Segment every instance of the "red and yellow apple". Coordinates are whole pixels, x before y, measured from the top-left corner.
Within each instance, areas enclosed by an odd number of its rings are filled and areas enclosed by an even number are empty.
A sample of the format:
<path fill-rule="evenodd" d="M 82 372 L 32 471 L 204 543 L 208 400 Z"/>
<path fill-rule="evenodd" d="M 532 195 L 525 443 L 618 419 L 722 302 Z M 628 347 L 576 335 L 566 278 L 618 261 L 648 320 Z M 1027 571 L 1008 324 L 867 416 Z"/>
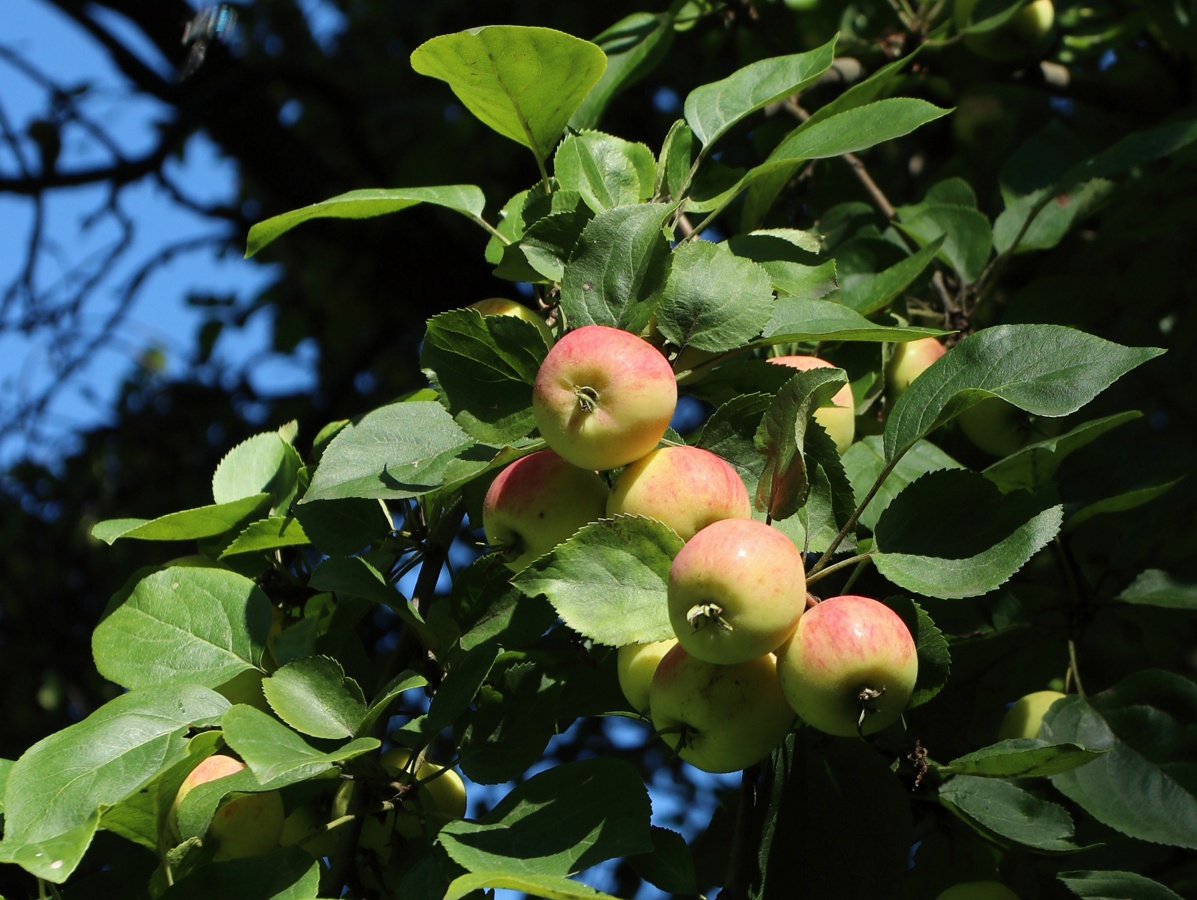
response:
<path fill-rule="evenodd" d="M 603 516 L 606 508 L 608 490 L 604 480 L 592 470 L 582 469 L 572 465 L 549 449 L 520 458 L 503 469 L 489 487 L 483 503 L 483 526 L 489 545 L 501 553 L 506 565 L 516 572 L 573 535 L 582 526 Z"/>
<path fill-rule="evenodd" d="M 998 730 L 998 740 L 1021 738 L 1036 738 L 1046 712 L 1056 701 L 1065 697 L 1064 693 L 1053 690 L 1044 690 L 1031 693 L 1020 698 L 1006 711 Z"/>
<path fill-rule="evenodd" d="M 722 458 L 704 449 L 687 446 L 670 446 L 656 449 L 626 466 L 615 481 L 607 498 L 606 515 L 613 516 L 619 514 L 646 516 L 659 520 L 671 528 L 685 541 L 706 526 L 725 518 L 751 518 L 751 505 L 746 486 L 736 470 Z"/>
<path fill-rule="evenodd" d="M 945 353 L 945 348 L 937 339 L 930 337 L 913 341 L 895 344 L 891 358 L 886 369 L 886 388 L 892 402 L 902 395 L 912 382 Z"/>
<path fill-rule="evenodd" d="M 279 846 L 285 818 L 283 801 L 278 791 L 245 794 L 223 803 L 216 811 L 204 836 L 205 841 L 212 840 L 216 845 L 214 859 L 218 861 L 262 856 Z M 185 797 L 197 786 L 240 772 L 246 768 L 246 764 L 230 756 L 217 754 L 205 759 L 189 773 L 180 786 L 170 810 L 170 819 L 176 832 L 178 810 Z"/>
<path fill-rule="evenodd" d="M 791 706 L 806 723 L 828 734 L 846 736 L 878 732 L 899 719 L 911 695 L 919 669 L 914 639 L 901 618 L 892 609 L 871 598 L 847 595 L 825 599 L 804 613 L 791 637 L 778 651 L 778 675 L 783 691 Z"/>
<path fill-rule="evenodd" d="M 670 622 L 681 645 L 694 657 L 711 663 L 726 664 L 742 663 L 775 650 L 789 637 L 802 616 L 806 601 L 804 561 L 801 553 L 788 536 L 762 522 L 751 519 L 722 519 L 701 530 L 682 547 L 672 563 L 668 579 L 667 596 Z"/>
<path fill-rule="evenodd" d="M 651 683 L 649 705 L 653 724 L 660 737 L 676 750 L 681 759 L 705 771 L 715 773 L 736 771 L 758 763 L 768 755 L 787 734 L 795 717 L 779 687 L 775 659 L 771 653 L 733 665 L 719 665 L 703 661 L 687 653 L 682 646 L 674 646 L 660 661 Z"/>
<path fill-rule="evenodd" d="M 833 440 L 839 453 L 844 454 L 851 444 L 855 435 L 855 403 L 850 386 L 845 384 L 832 398 L 832 405 L 819 408 L 813 416 Z M 811 356 L 783 356 L 771 358 L 770 362 L 801 370 L 808 370 L 816 368 L 836 368 L 833 364 L 820 358 Z"/>
<path fill-rule="evenodd" d="M 482 316 L 501 315 L 513 316 L 535 325 L 540 332 L 547 345 L 552 346 L 554 338 L 551 330 L 543 318 L 533 310 L 523 304 L 504 298 L 488 298 L 471 304 L 469 308 L 478 311 Z"/>
<path fill-rule="evenodd" d="M 532 404 L 535 420 L 547 445 L 575 466 L 595 470 L 611 469 L 631 463 L 655 448 L 665 432 L 677 403 L 677 386 L 670 364 L 658 350 L 639 336 L 613 327 L 590 325 L 569 332 L 551 348 L 534 379 Z"/>
<path fill-rule="evenodd" d="M 643 713 L 649 709 L 650 686 L 657 667 L 662 659 L 678 642 L 675 638 L 661 641 L 630 644 L 620 647 L 617 652 L 617 674 L 620 688 L 634 711 Z"/>

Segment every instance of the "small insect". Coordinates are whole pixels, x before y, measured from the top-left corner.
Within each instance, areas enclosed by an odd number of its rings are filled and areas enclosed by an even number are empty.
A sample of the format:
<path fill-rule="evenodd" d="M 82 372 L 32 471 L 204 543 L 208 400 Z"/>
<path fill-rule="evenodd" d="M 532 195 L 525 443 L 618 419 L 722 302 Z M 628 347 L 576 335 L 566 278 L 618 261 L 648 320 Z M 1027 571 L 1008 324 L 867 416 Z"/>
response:
<path fill-rule="evenodd" d="M 186 79 L 196 71 L 203 62 L 210 42 L 225 34 L 234 26 L 237 17 L 234 8 L 226 4 L 222 4 L 215 6 L 202 8 L 185 26 L 181 43 L 185 46 L 190 45 L 190 53 L 179 75 L 180 80 Z"/>

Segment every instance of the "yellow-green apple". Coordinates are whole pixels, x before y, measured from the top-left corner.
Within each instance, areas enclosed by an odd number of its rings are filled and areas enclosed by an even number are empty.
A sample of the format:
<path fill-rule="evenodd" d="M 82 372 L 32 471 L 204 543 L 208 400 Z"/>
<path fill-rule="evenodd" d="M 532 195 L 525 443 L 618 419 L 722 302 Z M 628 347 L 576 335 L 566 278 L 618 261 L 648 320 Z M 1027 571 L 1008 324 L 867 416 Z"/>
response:
<path fill-rule="evenodd" d="M 337 834 L 331 831 L 320 831 L 323 821 L 316 809 L 309 805 L 295 807 L 285 818 L 279 842 L 282 847 L 294 846 L 302 841 L 302 848 L 314 857 L 324 857 L 337 852 L 338 847 Z"/>
<path fill-rule="evenodd" d="M 1054 21 L 1054 5 L 1052 0 L 1032 0 L 999 26 L 989 30 L 964 33 L 964 45 L 979 57 L 996 62 L 1018 62 L 1043 49 Z M 977 0 L 956 0 L 954 15 L 957 28 L 962 29 L 968 25 Z"/>
<path fill-rule="evenodd" d="M 1018 738 L 1037 738 L 1044 714 L 1056 701 L 1065 697 L 1064 693 L 1053 690 L 1044 690 L 1031 693 L 1020 698 L 1006 711 L 998 730 L 998 740 L 1004 740 Z"/>
<path fill-rule="evenodd" d="M 661 738 L 676 750 L 681 759 L 702 770 L 715 773 L 730 772 L 756 764 L 768 755 L 787 734 L 795 717 L 780 689 L 774 655 L 768 654 L 733 665 L 720 665 L 703 661 L 689 654 L 680 645 L 672 648 L 660 661 L 651 683 L 649 705 L 653 726 Z"/>
<path fill-rule="evenodd" d="M 611 469 L 630 463 L 654 449 L 664 434 L 677 403 L 677 385 L 670 365 L 659 351 L 639 336 L 613 327 L 590 325 L 569 332 L 550 349 L 535 377 L 532 402 L 535 420 L 547 445 L 576 466 L 597 470 Z"/>
<path fill-rule="evenodd" d="M 670 446 L 656 449 L 625 467 L 613 484 L 607 500 L 606 511 L 607 516 L 622 514 L 646 516 L 659 520 L 671 528 L 685 541 L 706 526 L 725 518 L 751 518 L 751 504 L 745 484 L 735 469 L 719 456 L 704 449 L 688 446 Z"/>
<path fill-rule="evenodd" d="M 1057 420 L 1033 415 L 999 397 L 992 396 L 984 399 L 965 410 L 958 418 L 959 428 L 977 447 L 989 454 L 1002 457 L 1013 454 L 1028 444 L 1037 442 L 1058 434 L 1060 429 Z"/>
<path fill-rule="evenodd" d="M 203 838 L 216 843 L 214 859 L 218 861 L 261 856 L 279 846 L 285 818 L 283 802 L 278 790 L 266 792 L 245 794 L 224 803 L 216 811 Z M 217 754 L 207 758 L 188 774 L 179 788 L 170 811 L 170 820 L 176 833 L 178 810 L 185 797 L 197 786 L 234 774 L 246 768 L 244 763 L 230 756 Z"/>
<path fill-rule="evenodd" d="M 483 528 L 489 544 L 501 553 L 506 565 L 516 572 L 573 535 L 582 526 L 604 516 L 608 491 L 604 480 L 593 471 L 574 466 L 552 451 L 545 449 L 521 458 L 505 467 L 490 485 L 483 503 Z"/>
<path fill-rule="evenodd" d="M 895 400 L 902 395 L 912 382 L 945 353 L 945 347 L 936 339 L 932 337 L 896 344 L 886 370 L 886 387 L 891 400 Z"/>
<path fill-rule="evenodd" d="M 617 674 L 620 688 L 634 711 L 643 713 L 648 710 L 651 681 L 658 665 L 667 652 L 677 644 L 675 637 L 661 641 L 630 644 L 620 647 L 617 652 Z"/>
<path fill-rule="evenodd" d="M 1003 884 L 993 881 L 962 882 L 952 886 L 937 895 L 936 900 L 1019 900 L 1019 896 Z"/>
<path fill-rule="evenodd" d="M 501 315 L 513 316 L 535 325 L 540 332 L 547 345 L 552 346 L 554 338 L 551 330 L 543 318 L 533 310 L 523 304 L 504 298 L 488 298 L 471 304 L 469 308 L 478 311 L 482 316 Z"/>
<path fill-rule="evenodd" d="M 798 715 L 811 726 L 828 734 L 844 736 L 876 733 L 898 720 L 912 693 L 918 669 L 915 641 L 900 617 L 886 605 L 867 597 L 845 595 L 826 599 L 805 612 L 790 639 L 778 651 L 778 673 L 783 692 Z"/>
<path fill-rule="evenodd" d="M 435 834 L 444 824 L 464 817 L 467 803 L 466 788 L 460 775 L 454 770 L 426 760 L 413 773 L 412 754 L 405 748 L 392 748 L 382 754 L 380 761 L 384 769 L 403 785 L 416 784 L 416 789 L 407 795 L 401 808 L 395 812 L 394 831 L 405 838 L 416 837 L 422 833 Z"/>
<path fill-rule="evenodd" d="M 832 405 L 822 407 L 815 411 L 814 417 L 833 440 L 839 453 L 844 454 L 851 444 L 855 434 L 855 402 L 849 385 L 845 385 L 832 398 Z M 820 358 L 811 356 L 783 356 L 771 358 L 770 362 L 801 370 L 807 370 L 824 367 L 835 368 L 833 364 Z"/>
<path fill-rule="evenodd" d="M 668 578 L 667 599 L 670 622 L 681 645 L 694 657 L 712 663 L 727 664 L 742 663 L 777 649 L 790 635 L 802 616 L 806 601 L 805 573 L 802 554 L 787 535 L 755 519 L 723 519 L 697 532 L 675 556 Z"/>

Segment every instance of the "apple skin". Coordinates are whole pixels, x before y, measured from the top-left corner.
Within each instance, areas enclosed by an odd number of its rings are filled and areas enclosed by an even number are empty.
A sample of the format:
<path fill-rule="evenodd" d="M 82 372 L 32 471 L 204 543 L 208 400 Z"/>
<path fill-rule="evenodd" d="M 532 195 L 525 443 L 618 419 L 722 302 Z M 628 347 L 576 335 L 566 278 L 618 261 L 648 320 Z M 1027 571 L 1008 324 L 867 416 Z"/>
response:
<path fill-rule="evenodd" d="M 663 355 L 648 342 L 634 334 L 606 326 L 589 325 L 567 333 L 551 348 L 534 379 L 532 404 L 535 420 L 548 446 L 577 467 L 595 470 L 613 469 L 638 459 L 654 449 L 664 434 L 677 403 L 677 386 L 671 367 Z"/>
<path fill-rule="evenodd" d="M 670 622 L 681 645 L 698 660 L 725 665 L 745 662 L 774 650 L 788 638 L 798 624 L 807 603 L 803 555 L 786 534 L 754 519 L 723 519 L 702 529 L 683 546 L 672 563 L 666 591 Z M 709 611 L 701 615 L 695 608 L 710 605 Z"/>
<path fill-rule="evenodd" d="M 472 303 L 468 308 L 478 311 L 482 316 L 501 315 L 513 316 L 535 325 L 540 332 L 546 344 L 551 347 L 554 342 L 554 335 L 545 320 L 533 310 L 526 306 L 515 301 L 503 298 L 489 298 Z"/>
<path fill-rule="evenodd" d="M 963 38 L 964 45 L 979 57 L 995 62 L 1011 63 L 1020 61 L 1031 56 L 1043 48 L 1047 37 L 1054 23 L 1054 5 L 1052 0 L 1032 0 L 999 27 L 988 31 L 967 33 Z M 957 0 L 954 13 L 957 29 L 968 25 L 977 0 Z"/>
<path fill-rule="evenodd" d="M 998 730 L 998 741 L 1017 738 L 1036 738 L 1046 712 L 1056 701 L 1065 697 L 1064 693 L 1052 690 L 1044 690 L 1031 693 L 1020 698 L 1006 711 Z"/>
<path fill-rule="evenodd" d="M 980 401 L 959 415 L 958 422 L 961 431 L 980 449 L 994 456 L 1003 457 L 1011 455 L 1027 445 L 1053 436 L 1059 432 L 1059 424 L 1054 420 L 1032 415 L 999 397 L 991 396 Z"/>
<path fill-rule="evenodd" d="M 284 804 L 278 791 L 243 795 L 222 805 L 216 810 L 204 838 L 216 842 L 217 848 L 213 858 L 217 861 L 262 856 L 279 846 L 285 819 Z M 246 768 L 244 763 L 227 755 L 217 754 L 205 759 L 189 773 L 180 786 L 170 811 L 170 819 L 176 832 L 178 809 L 183 800 L 194 787 L 234 774 Z"/>
<path fill-rule="evenodd" d="M 816 410 L 813 416 L 826 431 L 836 444 L 837 451 L 841 454 L 845 453 L 852 443 L 855 433 L 855 404 L 850 385 L 845 385 L 832 398 L 833 406 L 826 406 Z M 769 362 L 801 370 L 808 370 L 816 368 L 836 368 L 833 364 L 820 358 L 811 356 L 783 356 L 771 358 Z"/>
<path fill-rule="evenodd" d="M 952 886 L 937 895 L 936 900 L 1020 900 L 1019 896 L 1003 884 L 993 881 L 976 881 L 960 883 Z"/>
<path fill-rule="evenodd" d="M 915 641 L 900 617 L 892 609 L 873 599 L 849 594 L 824 600 L 804 613 L 792 637 L 778 651 L 778 674 L 783 692 L 798 715 L 811 726 L 831 735 L 846 736 L 877 733 L 899 719 L 912 693 L 918 669 Z M 866 713 L 862 728 L 858 731 L 862 688 L 885 692 L 869 701 L 876 712 Z"/>
<path fill-rule="evenodd" d="M 503 548 L 505 565 L 517 573 L 535 559 L 570 537 L 583 526 L 602 517 L 606 509 L 608 490 L 602 478 L 592 471 L 573 466 L 552 451 L 544 450 L 520 458 L 503 469 L 490 486 L 484 499 L 482 512 L 484 532 L 491 546 Z"/>
<path fill-rule="evenodd" d="M 678 642 L 674 637 L 663 641 L 631 644 L 620 647 L 617 652 L 617 674 L 620 687 L 630 706 L 637 712 L 644 713 L 649 709 L 650 689 L 652 679 L 661 660 Z"/>
<path fill-rule="evenodd" d="M 682 760 L 702 770 L 713 773 L 731 772 L 759 763 L 782 741 L 793 723 L 794 715 L 779 687 L 775 658 L 771 653 L 734 665 L 719 665 L 702 661 L 689 654 L 680 645 L 672 648 L 661 660 L 651 682 L 649 703 L 653 725 L 665 742 L 675 749 Z M 685 731 L 666 731 L 685 725 Z"/>
<path fill-rule="evenodd" d="M 625 467 L 613 484 L 606 505 L 606 516 L 621 514 L 646 516 L 662 521 L 686 541 L 703 528 L 724 518 L 751 518 L 751 503 L 745 484 L 735 469 L 719 456 L 701 448 L 686 446 L 670 446 L 656 449 Z"/>
<path fill-rule="evenodd" d="M 427 831 L 433 835 L 448 822 L 463 818 L 466 812 L 467 794 L 463 780 L 456 771 L 425 760 L 415 775 L 417 790 L 409 796 L 403 807 L 394 812 L 394 832 L 404 838 L 414 838 Z M 410 769 L 411 753 L 405 748 L 393 748 L 381 754 L 380 762 L 385 770 L 399 781 L 408 785 L 413 781 Z"/>
<path fill-rule="evenodd" d="M 934 338 L 926 338 L 918 340 L 896 344 L 886 371 L 886 388 L 891 400 L 897 400 L 917 377 L 946 352 L 944 346 Z"/>

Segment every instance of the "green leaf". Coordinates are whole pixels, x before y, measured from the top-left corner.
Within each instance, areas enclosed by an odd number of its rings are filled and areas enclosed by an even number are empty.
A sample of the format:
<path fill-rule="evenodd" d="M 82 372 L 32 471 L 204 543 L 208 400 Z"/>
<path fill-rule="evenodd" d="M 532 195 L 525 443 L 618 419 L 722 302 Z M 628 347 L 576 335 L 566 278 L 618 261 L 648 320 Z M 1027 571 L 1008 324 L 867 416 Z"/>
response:
<path fill-rule="evenodd" d="M 835 57 L 835 38 L 825 44 L 808 52 L 762 60 L 748 65 L 720 81 L 700 86 L 691 91 L 684 103 L 684 117 L 696 136 L 706 149 L 736 124 L 769 104 L 792 95 L 810 84 L 831 66 Z"/>
<path fill-rule="evenodd" d="M 245 553 L 266 553 L 285 547 L 308 545 L 309 541 L 300 522 L 292 517 L 273 516 L 250 523 L 220 554 L 219 559 Z"/>
<path fill-rule="evenodd" d="M 861 239 L 850 241 L 837 250 L 837 269 L 841 278 L 841 290 L 830 295 L 830 299 L 866 317 L 886 309 L 903 294 L 934 260 L 943 243 L 942 239 L 936 238 L 912 255 L 902 256 L 892 263 L 895 248 L 889 241 Z"/>
<path fill-rule="evenodd" d="M 390 514 L 383 502 L 375 499 L 348 498 L 339 500 L 317 501 L 296 505 L 295 515 L 312 544 L 326 555 L 351 556 L 385 537 L 394 529 Z"/>
<path fill-rule="evenodd" d="M 600 324 L 638 332 L 646 326 L 665 286 L 671 259 L 670 246 L 661 228 L 672 207 L 659 203 L 643 203 L 601 211 L 587 224 L 572 259 L 566 267 L 561 286 L 561 306 L 571 327 Z"/>
<path fill-rule="evenodd" d="M 310 854 L 298 847 L 289 847 L 265 857 L 231 860 L 198 869 L 174 884 L 163 893 L 158 900 L 209 900 L 216 897 L 226 900 L 314 900 L 319 896 L 320 862 L 311 858 Z"/>
<path fill-rule="evenodd" d="M 506 665 L 499 678 L 492 672 L 488 679 L 489 684 L 480 691 L 474 701 L 472 714 L 465 721 L 458 743 L 462 771 L 475 783 L 496 784 L 518 778 L 543 757 L 547 745 L 557 731 L 558 705 L 561 683 L 542 666 L 529 662 Z"/>
<path fill-rule="evenodd" d="M 762 345 L 787 342 L 824 341 L 852 341 L 897 342 L 908 341 L 930 336 L 941 336 L 947 332 L 937 329 L 908 326 L 886 326 L 873 323 L 852 309 L 833 301 L 800 299 L 795 297 L 783 297 L 778 300 L 771 319 L 764 327 L 764 337 L 755 343 Z"/>
<path fill-rule="evenodd" d="M 872 531 L 881 515 L 897 495 L 908 485 L 929 472 L 947 469 L 960 469 L 962 465 L 935 445 L 927 441 L 919 441 L 899 461 L 896 467 L 890 471 L 859 518 L 859 524 Z M 857 504 L 861 503 L 884 472 L 886 464 L 881 436 L 872 435 L 855 442 L 842 457 L 844 468 L 852 484 Z"/>
<path fill-rule="evenodd" d="M 800 300 L 819 299 L 837 288 L 835 260 L 820 261 L 817 255 L 817 240 L 813 246 L 806 241 L 808 233 L 790 229 L 767 229 L 729 238 L 725 245 L 735 256 L 754 261 L 768 273 L 774 290 L 783 295 L 792 296 Z"/>
<path fill-rule="evenodd" d="M 499 870 L 470 873 L 454 878 L 443 900 L 460 900 L 483 888 L 519 890 L 527 895 L 548 900 L 620 900 L 589 886 L 564 877 L 507 872 Z"/>
<path fill-rule="evenodd" d="M 643 143 L 634 143 L 598 131 L 585 131 L 565 137 L 554 156 L 554 175 L 561 189 L 578 192 L 588 207 L 596 213 L 619 206 L 632 205 L 649 199 L 653 193 L 655 174 L 655 162 L 651 150 Z"/>
<path fill-rule="evenodd" d="M 641 517 L 619 516 L 586 525 L 572 537 L 513 577 L 512 583 L 529 597 L 544 593 L 567 625 L 596 642 L 614 646 L 660 640 L 672 635 L 665 601 L 668 571 L 683 542 L 671 529 L 657 521 Z"/>
<path fill-rule="evenodd" d="M 74 871 L 93 834 L 102 809 L 122 801 L 187 754 L 185 734 L 193 726 L 212 725 L 228 707 L 226 699 L 206 688 L 188 684 L 135 690 L 112 699 L 83 720 L 34 743 L 11 767 L 4 798 L 5 830 L 0 856 L 14 861 L 40 877 L 60 883 Z"/>
<path fill-rule="evenodd" d="M 658 157 L 655 195 L 663 197 L 680 199 L 688 183 L 693 165 L 701 149 L 696 137 L 685 121 L 679 119 L 674 122 L 667 134 Z"/>
<path fill-rule="evenodd" d="M 547 351 L 544 340 L 534 325 L 512 316 L 502 315 L 482 316 L 474 309 L 449 310 L 429 319 L 420 362 L 440 391 L 443 402 L 463 429 L 478 440 L 501 443 L 517 440 L 536 428 L 531 408 L 532 384 Z"/>
<path fill-rule="evenodd" d="M 293 661 L 283 666 L 262 682 L 262 689 L 272 709 L 284 722 L 302 733 L 319 738 L 347 738 L 356 735 L 366 714 L 365 698 L 359 685 L 353 679 L 347 678 L 340 662 L 327 656 L 316 656 Z"/>
<path fill-rule="evenodd" d="M 497 659 L 500 649 L 494 643 L 482 645 L 464 653 L 451 658 L 447 674 L 435 692 L 427 714 L 419 723 L 419 736 L 425 740 L 431 740 L 444 729 L 453 725 L 466 711 L 474 701 Z"/>
<path fill-rule="evenodd" d="M 683 836 L 676 831 L 654 825 L 651 830 L 653 852 L 629 857 L 628 861 L 639 876 L 665 893 L 688 896 L 696 895 L 698 890 L 693 855 Z"/>
<path fill-rule="evenodd" d="M 1151 569 L 1143 572 L 1125 589 L 1115 598 L 1130 604 L 1192 610 L 1197 610 L 1197 583 L 1179 580 L 1163 570 Z"/>
<path fill-rule="evenodd" d="M 317 218 L 362 219 L 398 212 L 423 203 L 428 203 L 458 212 L 475 221 L 480 220 L 485 203 L 485 198 L 480 188 L 472 185 L 445 185 L 438 186 L 385 189 L 363 189 L 351 191 L 312 205 L 278 215 L 256 224 L 250 229 L 247 239 L 246 259 L 251 257 L 280 236 L 303 222 Z"/>
<path fill-rule="evenodd" d="M 1164 352 L 1156 348 L 1129 348 L 1067 327 L 1051 325 L 1004 325 L 983 329 L 954 346 L 915 380 L 890 411 L 883 437 L 887 462 L 893 460 L 913 443 L 987 396 L 995 395 L 1037 416 L 1058 417 L 1075 412 L 1125 373 Z"/>
<path fill-rule="evenodd" d="M 206 506 L 168 514 L 153 520 L 137 519 L 112 519 L 99 522 L 92 529 L 92 536 L 110 545 L 120 538 L 160 541 L 195 540 L 219 536 L 235 529 L 266 506 L 271 496 L 263 493 L 227 503 Z"/>
<path fill-rule="evenodd" d="M 276 788 L 310 779 L 332 770 L 337 763 L 369 752 L 380 747 L 380 742 L 374 738 L 358 738 L 329 752 L 316 749 L 307 743 L 295 732 L 266 713 L 246 705 L 235 705 L 225 713 L 221 721 L 226 741 L 246 764 L 263 787 Z"/>
<path fill-rule="evenodd" d="M 957 774 L 987 777 L 1010 778 L 1044 777 L 1075 769 L 1101 756 L 1104 751 L 1094 750 L 1072 743 L 1052 744 L 1038 739 L 1009 739 L 957 758 L 938 769 L 946 774 Z"/>
<path fill-rule="evenodd" d="M 1045 497 L 1028 492 L 1005 495 L 980 475 L 967 470 L 942 470 L 926 474 L 900 492 L 881 515 L 875 527 L 876 547 L 872 559 L 879 573 L 902 588 L 927 596 L 945 599 L 979 596 L 1001 586 L 1058 532 L 1063 518 L 1062 508 Z M 951 496 L 953 503 L 945 506 L 942 498 Z"/>
<path fill-rule="evenodd" d="M 485 642 L 495 640 L 506 650 L 527 647 L 557 622 L 557 613 L 544 598 L 526 596 L 510 582 L 511 572 L 495 557 L 481 557 L 456 575 L 450 599 L 454 619 L 461 629 L 459 644 L 463 650 L 469 650 Z"/>
<path fill-rule="evenodd" d="M 455 862 L 472 871 L 513 871 L 528 875 L 564 877 L 608 859 L 651 851 L 649 798 L 638 771 L 628 763 L 614 758 L 594 758 L 560 765 L 537 774 L 516 787 L 477 822 L 461 820 L 447 824 L 440 833 L 440 843 Z M 534 857 L 527 852 L 528 847 L 537 848 Z"/>
<path fill-rule="evenodd" d="M 1085 900 L 1182 900 L 1181 896 L 1158 882 L 1137 873 L 1118 871 L 1102 870 L 1062 872 L 1057 876 L 1073 894 Z"/>
<path fill-rule="evenodd" d="M 1082 221 L 1095 211 L 1114 190 L 1113 182 L 1103 179 L 1093 180 L 1059 192 L 1046 205 L 1040 206 L 1045 192 L 1039 191 L 1017 198 L 1001 212 L 994 223 L 993 242 L 998 253 L 1046 250 L 1056 246 L 1076 223 Z M 1034 218 L 1024 232 L 1023 230 L 1028 218 L 1033 213 Z"/>
<path fill-rule="evenodd" d="M 309 587 L 321 591 L 329 591 L 344 596 L 353 596 L 383 605 L 392 610 L 426 640 L 429 646 L 435 645 L 421 616 L 395 586 L 388 583 L 382 574 L 363 557 L 336 557 L 323 560 L 313 572 L 309 580 Z"/>
<path fill-rule="evenodd" d="M 933 699 L 946 685 L 950 672 L 951 658 L 947 640 L 931 618 L 921 606 L 907 597 L 888 597 L 884 602 L 900 616 L 915 640 L 918 660 L 918 672 L 915 686 L 908 704 L 909 708 L 917 707 Z"/>
<path fill-rule="evenodd" d="M 362 733 L 368 733 L 380 715 L 385 712 L 393 700 L 406 691 L 424 687 L 428 684 L 427 680 L 424 676 L 410 670 L 406 670 L 398 675 L 380 690 L 369 706 L 358 726 L 358 731 Z"/>
<path fill-rule="evenodd" d="M 282 435 L 281 430 L 256 435 L 240 443 L 227 453 L 215 471 L 212 481 L 213 498 L 216 504 L 224 504 L 265 493 L 271 495 L 273 509 L 284 511 L 288 509 L 298 490 L 297 476 L 303 462 L 289 440 Z"/>
<path fill-rule="evenodd" d="M 1197 685 L 1180 675 L 1156 670 L 1138 671 L 1108 690 L 1084 699 L 1071 695 L 1053 705 L 1044 719 L 1040 737 L 1055 743 L 1071 742 L 1108 753 L 1086 766 L 1052 777 L 1053 786 L 1099 821 L 1120 832 L 1142 840 L 1193 849 L 1197 848 L 1197 784 L 1192 761 L 1197 758 Z"/>
<path fill-rule="evenodd" d="M 92 644 L 97 669 L 107 678 L 129 689 L 189 682 L 215 688 L 243 671 L 260 667 L 271 625 L 271 603 L 267 596 L 252 580 L 225 569 L 175 566 L 154 573 L 139 581 L 128 597 L 99 624 L 93 633 Z"/>
<path fill-rule="evenodd" d="M 455 459 L 466 455 L 476 444 L 439 403 L 430 401 L 394 403 L 374 410 L 352 425 L 340 431 L 324 451 L 309 488 L 301 503 L 343 498 L 401 499 L 419 496 L 440 487 L 445 471 Z"/>
<path fill-rule="evenodd" d="M 605 53 L 595 44 L 549 28 L 498 25 L 438 36 L 417 47 L 410 56 L 414 71 L 446 82 L 469 111 L 496 132 L 530 149 L 541 164 L 549 155 L 571 117 L 600 78 L 608 62 Z"/>
<path fill-rule="evenodd" d="M 1107 432 L 1125 423 L 1141 417 L 1139 411 L 1128 411 L 1079 424 L 1064 434 L 1040 441 L 996 462 L 984 470 L 984 475 L 1004 492 L 1020 489 L 1034 489 L 1045 485 L 1053 480 L 1061 464 L 1071 455 Z"/>
<path fill-rule="evenodd" d="M 1072 852 L 1082 849 L 1073 841 L 1074 829 L 1072 818 L 1064 807 L 1044 799 L 1010 782 L 997 779 L 960 775 L 947 782 L 939 791 L 939 801 L 957 815 L 984 831 L 1006 840 L 1044 852 Z"/>
<path fill-rule="evenodd" d="M 900 207 L 895 225 L 923 248 L 939 241 L 938 255 L 952 268 L 965 284 L 974 283 L 980 276 L 989 258 L 993 245 L 993 237 L 988 219 L 976 209 L 963 206 L 925 202 L 916 206 Z"/>
<path fill-rule="evenodd" d="M 615 23 L 594 38 L 593 42 L 603 50 L 607 57 L 607 66 L 601 77 L 574 113 L 569 122 L 571 129 L 581 130 L 594 127 L 600 119 L 611 99 L 641 79 L 661 62 L 671 45 L 674 31 L 674 15 L 672 10 L 656 15 L 645 12 L 635 12 Z"/>

